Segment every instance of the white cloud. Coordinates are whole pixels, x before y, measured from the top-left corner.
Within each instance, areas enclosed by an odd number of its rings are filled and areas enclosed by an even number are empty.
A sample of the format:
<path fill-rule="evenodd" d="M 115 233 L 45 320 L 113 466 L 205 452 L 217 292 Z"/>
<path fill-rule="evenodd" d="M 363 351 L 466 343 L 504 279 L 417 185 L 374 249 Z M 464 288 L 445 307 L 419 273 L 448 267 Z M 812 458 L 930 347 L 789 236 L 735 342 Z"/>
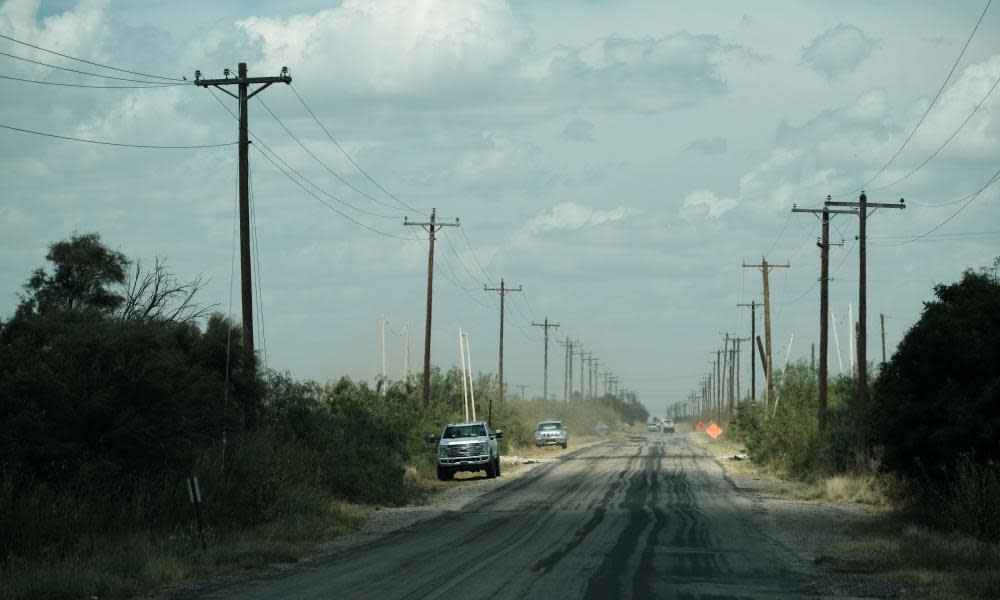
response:
<path fill-rule="evenodd" d="M 107 58 L 100 54 L 102 40 L 107 36 L 106 11 L 110 0 L 82 0 L 71 10 L 43 18 L 39 27 L 37 17 L 41 0 L 9 0 L 0 7 L 0 31 L 17 39 L 50 49 L 69 54 L 84 55 L 97 59 Z M 19 45 L 15 54 L 52 62 L 54 56 Z"/>
<path fill-rule="evenodd" d="M 812 40 L 801 52 L 802 59 L 813 69 L 828 79 L 835 79 L 841 75 L 855 71 L 872 53 L 879 44 L 878 40 L 866 36 L 863 31 L 852 25 L 840 24 L 824 32 Z"/>
<path fill-rule="evenodd" d="M 536 216 L 529 220 L 524 227 L 524 231 L 530 234 L 534 234 L 557 230 L 578 230 L 583 228 L 621 221 L 636 211 L 625 207 L 619 207 L 609 210 L 596 210 L 570 202 L 564 202 L 554 206 L 551 210 Z"/>
<path fill-rule="evenodd" d="M 236 24 L 250 39 L 261 43 L 265 61 L 273 71 L 286 65 L 314 80 L 327 79 L 342 91 L 367 94 L 393 95 L 432 90 L 438 85 L 486 76 L 497 66 L 511 59 L 513 52 L 525 39 L 526 33 L 515 21 L 505 3 L 495 0 L 383 0 L 376 2 L 349 0 L 336 8 L 285 18 L 250 17 Z M 326 57 L 324 61 L 306 60 L 316 56 Z"/>
<path fill-rule="evenodd" d="M 735 207 L 740 203 L 736 198 L 719 198 L 713 191 L 701 189 L 690 193 L 685 197 L 681 210 L 682 216 L 689 221 L 698 218 L 706 217 L 716 219 Z"/>

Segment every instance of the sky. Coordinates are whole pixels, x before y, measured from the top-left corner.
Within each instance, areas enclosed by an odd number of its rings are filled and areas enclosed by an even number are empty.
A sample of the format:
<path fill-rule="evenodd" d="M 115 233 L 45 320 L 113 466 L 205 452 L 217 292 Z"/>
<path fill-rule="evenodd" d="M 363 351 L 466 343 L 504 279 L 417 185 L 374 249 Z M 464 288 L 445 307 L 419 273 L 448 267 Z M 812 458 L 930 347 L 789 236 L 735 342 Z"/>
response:
<path fill-rule="evenodd" d="M 458 329 L 469 332 L 473 370 L 496 371 L 498 358 L 499 296 L 482 287 L 523 286 L 506 297 L 505 378 L 511 393 L 542 394 L 543 319 L 558 323 L 549 346 L 549 394 L 562 395 L 564 352 L 555 339 L 577 339 L 654 413 L 685 398 L 703 379 L 725 332 L 749 338 L 750 310 L 735 305 L 762 298 L 761 274 L 743 263 L 790 263 L 770 276 L 775 363 L 807 359 L 819 335 L 819 219 L 791 208 L 819 208 L 827 195 L 850 202 L 865 188 L 870 202 L 906 202 L 906 210 L 879 210 L 868 220 L 868 357 L 880 360 L 879 313 L 886 314 L 886 348 L 890 355 L 940 283 L 956 282 L 965 268 L 985 267 L 1000 255 L 1000 186 L 987 187 L 1000 165 L 1000 92 L 990 93 L 1000 76 L 1000 7 L 985 8 L 986 2 L 548 2 L 468 0 L 138 2 L 6 0 L 0 4 L 0 35 L 144 76 L 103 69 L 0 38 L 0 125 L 89 140 L 155 146 L 229 145 L 237 140 L 236 101 L 203 87 L 75 88 L 8 79 L 92 85 L 148 85 L 65 71 L 9 57 L 129 79 L 219 77 L 246 61 L 251 76 L 277 76 L 286 65 L 294 81 L 263 90 L 249 105 L 254 219 L 257 345 L 270 368 L 322 382 L 345 375 L 370 381 L 380 372 L 379 318 L 386 315 L 389 376 L 399 378 L 408 323 L 411 367 L 418 372 L 422 361 L 427 263 L 426 233 L 402 221 L 427 221 L 431 209 L 462 226 L 441 229 L 435 248 L 432 362 L 445 368 L 458 363 Z M 178 149 L 103 146 L 0 129 L 0 315 L 12 315 L 22 286 L 52 243 L 78 233 L 99 232 L 106 244 L 145 264 L 164 257 L 178 279 L 208 278 L 199 300 L 239 319 L 238 271 L 233 288 L 237 147 Z M 844 363 L 849 361 L 847 313 L 858 311 L 858 218 L 844 214 L 833 222 L 830 292 Z M 742 385 L 749 386 L 748 347 L 744 343 Z M 831 346 L 831 373 L 839 373 L 836 350 Z"/>

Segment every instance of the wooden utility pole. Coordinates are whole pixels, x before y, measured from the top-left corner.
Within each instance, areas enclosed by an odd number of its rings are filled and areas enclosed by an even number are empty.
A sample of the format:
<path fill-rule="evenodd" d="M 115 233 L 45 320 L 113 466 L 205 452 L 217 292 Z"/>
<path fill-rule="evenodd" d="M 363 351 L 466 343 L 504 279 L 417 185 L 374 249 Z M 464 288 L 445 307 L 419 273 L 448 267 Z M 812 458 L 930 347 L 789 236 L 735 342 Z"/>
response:
<path fill-rule="evenodd" d="M 522 288 L 520 285 L 516 288 L 507 288 L 503 279 L 501 279 L 501 283 L 499 288 L 489 288 L 484 285 L 484 291 L 494 291 L 499 293 L 500 297 L 500 318 L 499 341 L 499 400 L 502 404 L 504 396 L 504 369 L 503 365 L 504 357 L 504 308 L 505 294 L 512 292 L 521 292 Z M 488 421 L 492 427 L 492 399 L 489 406 L 489 417 Z"/>
<path fill-rule="evenodd" d="M 520 388 L 521 394 L 521 399 L 523 403 L 525 399 L 525 391 L 529 386 L 527 385 L 521 384 L 516 387 Z"/>
<path fill-rule="evenodd" d="M 886 354 L 885 331 L 885 314 L 880 312 L 881 332 L 882 363 L 885 364 L 887 361 Z"/>
<path fill-rule="evenodd" d="M 411 222 L 404 216 L 404 226 L 419 226 L 429 233 L 428 276 L 426 298 L 424 361 L 422 406 L 426 409 L 429 404 L 430 382 L 430 363 L 433 286 L 433 270 L 434 248 L 437 231 L 446 226 L 458 227 L 461 223 L 457 217 L 454 223 L 436 221 L 436 208 L 433 207 L 429 222 Z"/>
<path fill-rule="evenodd" d="M 552 324 L 548 323 L 547 316 L 542 323 L 538 323 L 532 322 L 532 326 L 544 327 L 544 356 L 543 363 L 544 367 L 543 384 L 543 399 L 548 400 L 547 387 L 548 361 L 549 329 L 559 327 L 559 323 Z"/>
<path fill-rule="evenodd" d="M 866 290 L 866 235 L 868 212 L 869 207 L 874 211 L 880 208 L 905 209 L 905 202 L 901 198 L 898 204 L 878 203 L 868 203 L 866 194 L 862 191 L 857 202 L 836 202 L 829 200 L 825 201 L 825 206 L 836 206 L 856 208 L 859 219 L 859 309 L 857 342 L 858 350 L 857 354 L 858 364 L 858 397 L 856 421 L 857 448 L 862 454 L 866 447 L 867 438 L 865 413 L 867 409 L 869 392 L 867 370 L 867 335 L 866 312 L 867 307 Z"/>
<path fill-rule="evenodd" d="M 249 159 L 248 100 L 274 83 L 291 84 L 291 77 L 287 67 L 282 67 L 281 74 L 276 77 L 247 77 L 247 64 L 240 62 L 238 66 L 236 78 L 231 78 L 229 69 L 224 69 L 224 79 L 202 79 L 200 70 L 195 72 L 195 85 L 207 88 L 211 86 L 237 99 L 239 103 L 238 183 L 239 197 L 242 333 L 244 363 L 253 375 L 256 371 L 256 360 L 253 330 L 253 304 L 251 270 L 251 246 L 249 192 Z M 251 392 L 246 408 L 246 419 L 248 427 L 254 428 L 258 411 L 258 399 L 256 394 Z M 231 93 L 225 86 L 237 86 L 238 90 L 237 94 Z M 255 90 L 251 91 L 249 86 L 259 84 Z"/>
<path fill-rule="evenodd" d="M 584 377 L 585 373 L 584 362 L 589 359 L 593 354 L 589 352 L 583 352 L 582 350 L 578 353 L 580 357 L 580 382 L 581 400 L 586 399 L 586 392 L 585 381 Z"/>
<path fill-rule="evenodd" d="M 826 206 L 821 209 L 801 209 L 793 205 L 792 212 L 816 214 L 821 214 L 822 230 L 821 239 L 816 242 L 821 251 L 820 298 L 820 360 L 818 378 L 818 403 L 817 424 L 820 431 L 825 430 L 828 399 L 828 327 L 827 314 L 829 310 L 829 249 L 831 245 L 843 246 L 843 240 L 838 244 L 831 244 L 829 240 L 829 226 L 832 214 L 854 214 L 854 210 L 831 210 Z M 831 200 L 828 195 L 827 201 Z"/>
<path fill-rule="evenodd" d="M 572 367 L 573 347 L 576 342 L 567 337 L 563 343 L 563 341 L 557 342 L 566 349 L 564 369 L 564 401 L 568 402 L 571 398 L 572 392 L 571 388 L 572 384 Z"/>
<path fill-rule="evenodd" d="M 755 328 L 756 320 L 756 309 L 760 306 L 754 299 L 750 304 L 742 303 L 737 304 L 738 307 L 750 307 L 752 317 L 751 326 L 751 336 L 750 340 L 751 354 L 751 402 L 756 400 L 756 351 L 754 343 L 756 336 Z"/>
<path fill-rule="evenodd" d="M 762 263 L 757 265 L 743 263 L 743 268 L 756 268 L 761 270 L 763 279 L 765 334 L 766 355 L 762 360 L 766 364 L 767 382 L 767 389 L 765 397 L 765 406 L 769 407 L 773 392 L 773 371 L 770 304 L 769 291 L 769 272 L 776 268 L 789 268 L 790 264 L 769 264 L 766 260 L 766 258 L 762 258 Z"/>

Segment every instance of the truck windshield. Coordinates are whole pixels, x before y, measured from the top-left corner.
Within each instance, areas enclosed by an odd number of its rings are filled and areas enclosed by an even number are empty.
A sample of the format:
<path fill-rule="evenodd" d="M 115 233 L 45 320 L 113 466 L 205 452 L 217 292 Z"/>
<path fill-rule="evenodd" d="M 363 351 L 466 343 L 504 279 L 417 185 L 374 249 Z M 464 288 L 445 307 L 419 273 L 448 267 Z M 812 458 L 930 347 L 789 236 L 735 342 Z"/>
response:
<path fill-rule="evenodd" d="M 468 425 L 454 425 L 446 427 L 443 438 L 450 439 L 476 437 L 482 437 L 487 435 L 486 429 L 483 424 L 472 424 Z"/>
<path fill-rule="evenodd" d="M 540 423 L 538 426 L 538 431 L 546 431 L 561 430 L 561 423 L 555 422 L 549 422 L 547 423 Z"/>

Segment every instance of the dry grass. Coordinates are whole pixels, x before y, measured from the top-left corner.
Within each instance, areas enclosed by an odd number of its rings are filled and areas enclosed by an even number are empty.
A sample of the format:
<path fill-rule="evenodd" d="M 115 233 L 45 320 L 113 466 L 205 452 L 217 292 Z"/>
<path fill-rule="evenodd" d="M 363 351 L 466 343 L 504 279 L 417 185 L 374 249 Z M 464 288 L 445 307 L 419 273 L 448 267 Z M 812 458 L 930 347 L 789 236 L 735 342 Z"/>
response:
<path fill-rule="evenodd" d="M 817 559 L 839 572 L 861 574 L 888 579 L 917 586 L 913 597 L 939 600 L 958 598 L 983 599 L 1000 597 L 1000 544 L 984 542 L 954 533 L 945 533 L 887 518 L 882 528 L 860 532 L 857 538 L 836 545 Z"/>
<path fill-rule="evenodd" d="M 324 543 L 357 529 L 366 521 L 371 511 L 371 507 L 336 501 L 321 515 L 292 515 L 268 524 L 223 537 L 207 532 L 208 552 L 202 551 L 196 537 L 189 531 L 179 531 L 167 536 L 138 533 L 125 539 L 111 541 L 89 554 L 51 563 L 11 564 L 0 574 L 0 600 L 37 599 L 75 599 L 96 597 L 104 599 L 130 598 L 165 588 L 224 574 L 276 564 L 293 562 L 314 552 Z"/>

